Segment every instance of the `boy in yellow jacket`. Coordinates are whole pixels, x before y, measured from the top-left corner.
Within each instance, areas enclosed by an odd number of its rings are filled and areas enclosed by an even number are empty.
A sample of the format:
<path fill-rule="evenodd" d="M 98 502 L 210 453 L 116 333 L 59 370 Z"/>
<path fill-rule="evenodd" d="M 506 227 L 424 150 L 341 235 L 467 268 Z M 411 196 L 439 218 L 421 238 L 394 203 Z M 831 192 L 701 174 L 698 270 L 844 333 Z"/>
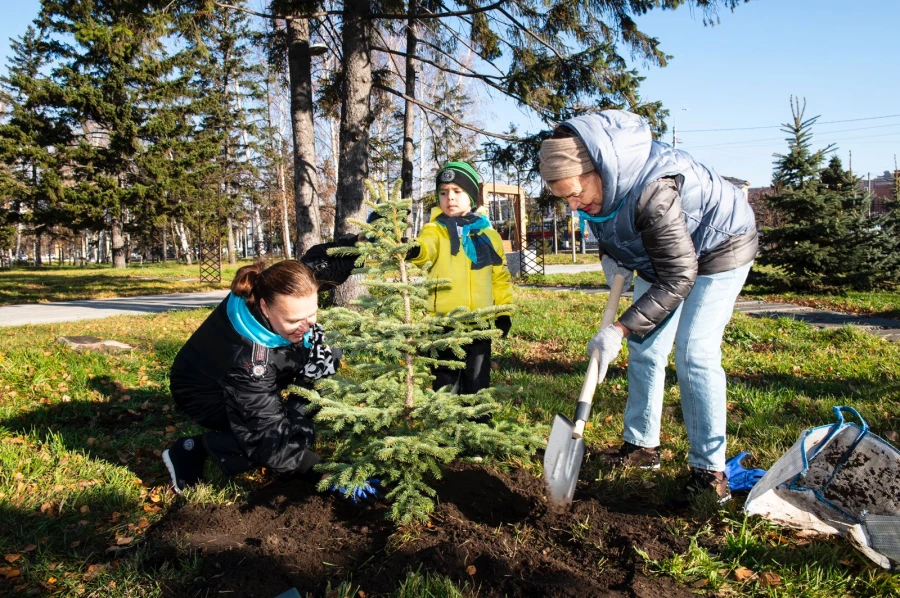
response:
<path fill-rule="evenodd" d="M 432 210 L 431 219 L 422 229 L 417 239 L 420 245 L 418 255 L 410 258 L 413 263 L 428 270 L 430 279 L 451 279 L 451 286 L 433 291 L 430 308 L 433 313 L 444 314 L 462 306 L 473 310 L 512 303 L 512 290 L 509 271 L 504 264 L 504 253 L 501 239 L 486 217 L 473 211 L 479 191 L 479 176 L 473 167 L 464 162 L 449 162 L 437 172 L 436 188 L 440 206 Z M 457 394 L 473 394 L 490 385 L 491 339 L 475 340 L 466 347 L 465 369 L 433 368 L 435 390 L 450 385 Z M 511 326 L 510 315 L 502 314 L 496 318 L 495 325 L 507 336 Z M 457 360 L 452 351 L 439 352 L 439 358 L 443 360 Z"/>

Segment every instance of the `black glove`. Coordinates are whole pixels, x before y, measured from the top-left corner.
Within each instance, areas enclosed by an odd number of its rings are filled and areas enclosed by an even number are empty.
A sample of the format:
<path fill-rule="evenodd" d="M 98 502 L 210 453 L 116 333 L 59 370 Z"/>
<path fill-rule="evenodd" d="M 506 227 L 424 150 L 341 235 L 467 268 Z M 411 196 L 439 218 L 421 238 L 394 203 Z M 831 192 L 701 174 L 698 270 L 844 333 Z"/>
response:
<path fill-rule="evenodd" d="M 499 329 L 503 332 L 502 338 L 506 338 L 508 335 L 511 328 L 511 320 L 510 316 L 506 315 L 500 315 L 495 320 L 495 327 Z"/>
<path fill-rule="evenodd" d="M 329 249 L 339 247 L 354 247 L 357 240 L 357 234 L 349 234 L 335 241 L 312 246 L 299 260 L 312 269 L 320 286 L 326 288 L 337 286 L 345 282 L 352 274 L 357 256 L 334 256 L 327 253 Z"/>

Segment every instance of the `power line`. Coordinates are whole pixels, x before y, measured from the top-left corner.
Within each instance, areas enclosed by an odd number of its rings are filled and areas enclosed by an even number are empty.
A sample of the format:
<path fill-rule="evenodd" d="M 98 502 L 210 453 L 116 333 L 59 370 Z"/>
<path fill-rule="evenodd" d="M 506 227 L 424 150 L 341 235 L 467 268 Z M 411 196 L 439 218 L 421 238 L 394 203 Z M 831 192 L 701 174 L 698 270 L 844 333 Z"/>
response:
<path fill-rule="evenodd" d="M 682 129 L 680 133 L 697 132 L 714 132 L 737 131 L 748 130 L 775 129 L 782 128 L 786 125 L 779 125 L 751 127 L 727 128 L 701 129 L 688 130 Z M 816 122 L 815 125 L 832 124 L 883 119 L 900 117 L 900 114 L 871 117 L 831 121 Z"/>
<path fill-rule="evenodd" d="M 781 137 L 777 138 L 763 138 L 739 141 L 726 142 L 694 146 L 688 148 L 689 150 L 713 148 L 735 145 L 735 146 L 758 147 L 762 147 L 775 144 L 759 142 L 770 142 L 774 141 L 783 142 L 786 138 Z M 879 129 L 890 127 L 900 126 L 900 123 L 897 124 L 885 125 L 874 127 L 864 127 L 853 129 L 846 129 L 822 132 L 817 134 L 820 137 L 832 133 L 860 131 L 874 128 Z M 876 137 L 890 136 L 900 134 L 897 132 L 883 134 L 863 136 L 859 137 L 849 137 L 841 139 L 826 139 L 830 141 L 838 142 Z"/>

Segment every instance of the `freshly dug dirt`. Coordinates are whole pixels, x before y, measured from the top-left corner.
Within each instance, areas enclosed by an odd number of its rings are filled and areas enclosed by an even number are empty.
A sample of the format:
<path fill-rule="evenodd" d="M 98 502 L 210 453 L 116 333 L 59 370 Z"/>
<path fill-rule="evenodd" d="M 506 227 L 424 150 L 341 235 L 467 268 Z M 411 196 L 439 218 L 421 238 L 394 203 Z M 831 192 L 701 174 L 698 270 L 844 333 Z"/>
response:
<path fill-rule="evenodd" d="M 292 587 L 320 597 L 349 578 L 368 598 L 389 594 L 413 571 L 445 575 L 482 597 L 507 596 L 611 596 L 679 598 L 693 595 L 670 578 L 646 576 L 640 550 L 656 560 L 687 549 L 687 539 L 672 536 L 664 519 L 657 514 L 602 504 L 596 499 L 577 500 L 569 513 L 551 513 L 543 496 L 542 481 L 521 470 L 504 474 L 469 465 L 448 471 L 438 487 L 439 502 L 429 525 L 413 538 L 401 537 L 385 518 L 385 506 L 362 510 L 316 492 L 303 482 L 275 482 L 256 492 L 249 503 L 225 507 L 187 506 L 173 511 L 151 531 L 149 552 L 158 567 L 167 562 L 177 567 L 189 553 L 201 558 L 201 576 L 178 587 L 166 586 L 168 596 L 210 596 L 223 595 L 271 598 Z"/>

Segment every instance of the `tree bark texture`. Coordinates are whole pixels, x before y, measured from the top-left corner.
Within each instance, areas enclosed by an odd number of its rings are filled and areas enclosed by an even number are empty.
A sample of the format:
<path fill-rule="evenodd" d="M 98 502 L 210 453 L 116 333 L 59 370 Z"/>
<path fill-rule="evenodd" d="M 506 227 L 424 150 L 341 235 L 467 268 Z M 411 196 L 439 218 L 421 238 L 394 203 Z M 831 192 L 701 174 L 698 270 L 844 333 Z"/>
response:
<path fill-rule="evenodd" d="M 401 194 L 403 198 L 409 199 L 413 198 L 413 175 L 414 145 L 413 141 L 415 120 L 415 107 L 411 100 L 406 100 L 404 104 L 404 116 L 403 139 L 401 174 Z M 411 98 L 416 98 L 416 66 L 412 56 L 416 55 L 417 38 L 415 14 L 417 9 L 417 0 L 409 0 L 409 18 L 407 24 L 407 41 L 405 65 L 406 95 Z"/>
<path fill-rule="evenodd" d="M 307 19 L 294 18 L 287 21 L 288 35 L 288 54 L 291 95 L 291 114 L 294 148 L 294 189 L 297 233 L 295 247 L 295 256 L 302 256 L 311 246 L 322 242 L 322 236 L 317 191 L 311 67 L 311 57 L 309 43 L 309 23 Z"/>
<path fill-rule="evenodd" d="M 359 230 L 347 220 L 351 218 L 362 219 L 365 214 L 363 200 L 365 191 L 364 182 L 368 174 L 367 154 L 368 146 L 368 131 L 372 118 L 370 99 L 372 89 L 371 40 L 372 25 L 369 16 L 371 8 L 367 0 L 347 0 L 344 4 L 344 12 L 342 38 L 344 84 L 340 128 L 339 178 L 337 182 L 335 224 L 335 238 Z M 355 276 L 334 290 L 335 305 L 346 306 L 361 294 L 362 288 Z"/>
<path fill-rule="evenodd" d="M 126 268 L 125 241 L 123 231 L 123 224 L 120 217 L 114 216 L 111 219 L 111 227 L 110 227 L 112 246 L 111 247 L 113 268 L 118 269 L 122 269 Z"/>

